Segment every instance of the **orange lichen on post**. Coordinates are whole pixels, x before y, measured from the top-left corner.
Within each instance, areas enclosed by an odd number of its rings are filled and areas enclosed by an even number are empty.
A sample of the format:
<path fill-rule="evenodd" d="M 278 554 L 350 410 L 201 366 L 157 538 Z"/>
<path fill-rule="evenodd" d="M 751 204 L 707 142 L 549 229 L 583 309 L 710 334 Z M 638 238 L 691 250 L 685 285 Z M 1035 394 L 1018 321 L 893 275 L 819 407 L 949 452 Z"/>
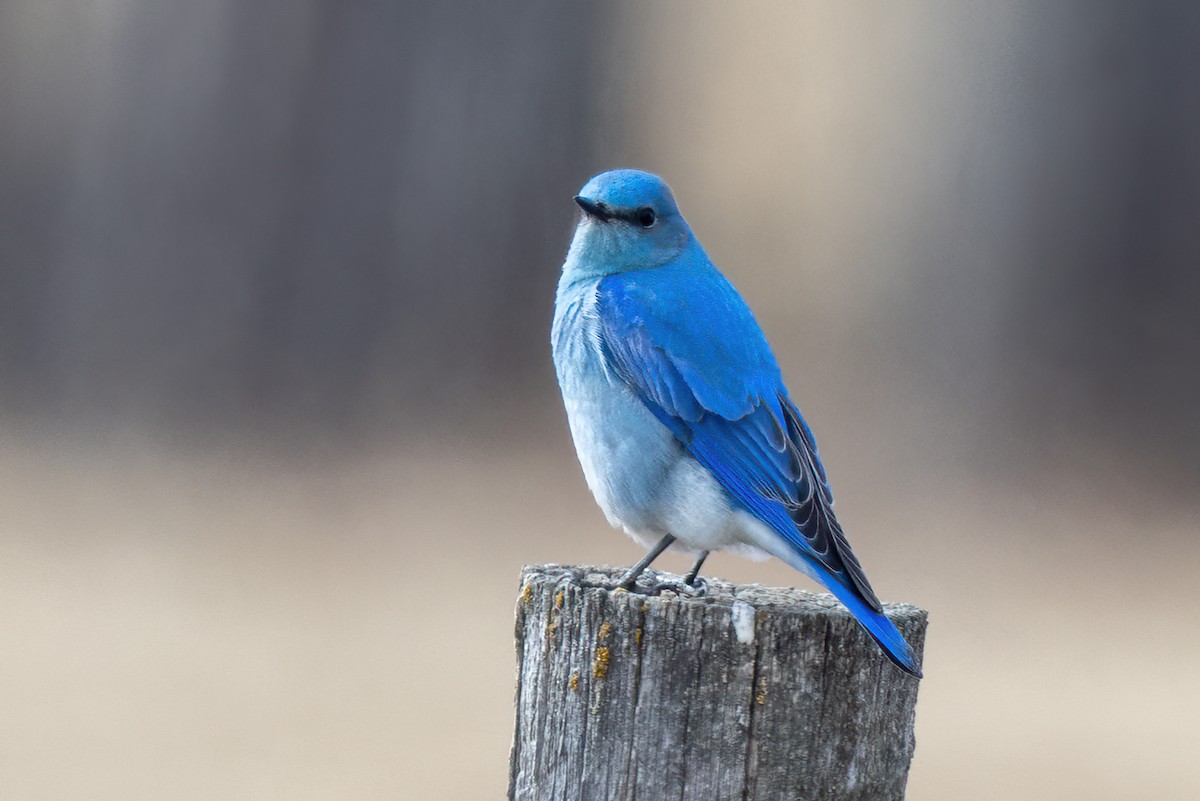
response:
<path fill-rule="evenodd" d="M 593 667 L 593 675 L 597 678 L 604 678 L 607 673 L 610 657 L 610 652 L 608 647 L 602 646 L 597 649 L 596 656 Z"/>

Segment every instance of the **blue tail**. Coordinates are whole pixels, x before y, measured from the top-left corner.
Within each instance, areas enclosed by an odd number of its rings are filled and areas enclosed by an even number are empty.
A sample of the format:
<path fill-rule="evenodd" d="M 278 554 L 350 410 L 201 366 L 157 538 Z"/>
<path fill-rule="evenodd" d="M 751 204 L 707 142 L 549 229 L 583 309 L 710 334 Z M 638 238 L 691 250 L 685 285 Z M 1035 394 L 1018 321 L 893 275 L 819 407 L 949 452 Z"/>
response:
<path fill-rule="evenodd" d="M 910 647 L 895 625 L 882 613 L 876 611 L 866 604 L 853 589 L 845 586 L 815 561 L 789 550 L 776 553 L 793 567 L 820 582 L 848 609 L 856 620 L 878 644 L 885 655 L 900 669 L 918 678 L 924 676 Z"/>
<path fill-rule="evenodd" d="M 878 644 L 886 656 L 900 669 L 920 679 L 923 675 L 909 645 L 894 624 L 883 614 L 871 608 L 851 589 L 844 586 L 821 568 L 816 568 L 817 577 L 849 610 L 858 623 L 863 627 Z"/>

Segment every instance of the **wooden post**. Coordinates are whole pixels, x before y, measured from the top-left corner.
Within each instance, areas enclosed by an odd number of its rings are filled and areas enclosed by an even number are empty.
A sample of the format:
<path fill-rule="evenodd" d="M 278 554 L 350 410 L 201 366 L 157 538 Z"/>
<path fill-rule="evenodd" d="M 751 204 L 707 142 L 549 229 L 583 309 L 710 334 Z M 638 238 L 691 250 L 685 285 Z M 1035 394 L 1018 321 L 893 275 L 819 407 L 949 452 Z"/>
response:
<path fill-rule="evenodd" d="M 606 588 L 620 572 L 613 568 L 547 566 L 525 567 L 517 607 L 516 636 L 519 671 L 516 729 L 511 757 L 510 801 L 724 801 L 902 800 L 914 744 L 913 728 L 918 681 L 894 668 L 832 596 L 755 585 L 738 586 L 710 578 L 705 597 L 690 598 L 667 591 L 654 597 Z M 920 656 L 928 614 L 911 605 L 889 604 L 885 610 Z"/>

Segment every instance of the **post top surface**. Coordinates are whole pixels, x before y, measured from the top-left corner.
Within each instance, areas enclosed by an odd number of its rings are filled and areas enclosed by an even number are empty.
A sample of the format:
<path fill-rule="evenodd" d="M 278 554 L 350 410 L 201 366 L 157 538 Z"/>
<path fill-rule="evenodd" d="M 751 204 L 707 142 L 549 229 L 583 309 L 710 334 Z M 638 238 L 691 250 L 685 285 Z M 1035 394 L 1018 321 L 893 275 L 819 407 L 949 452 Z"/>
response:
<path fill-rule="evenodd" d="M 540 587 L 561 585 L 615 595 L 625 594 L 632 598 L 642 598 L 650 602 L 712 605 L 732 607 L 735 602 L 743 602 L 762 612 L 787 614 L 851 616 L 847 609 L 830 594 L 810 592 L 790 587 L 770 587 L 758 584 L 735 584 L 718 578 L 704 577 L 707 591 L 702 595 L 690 596 L 667 589 L 652 595 L 609 589 L 624 573 L 626 569 L 608 566 L 547 564 L 525 566 L 522 571 L 521 587 Z M 910 620 L 924 623 L 929 615 L 925 610 L 911 604 L 884 602 L 884 613 L 896 622 Z M 646 578 L 682 582 L 681 576 L 660 571 L 646 570 Z M 639 586 L 643 586 L 647 580 L 639 579 Z"/>

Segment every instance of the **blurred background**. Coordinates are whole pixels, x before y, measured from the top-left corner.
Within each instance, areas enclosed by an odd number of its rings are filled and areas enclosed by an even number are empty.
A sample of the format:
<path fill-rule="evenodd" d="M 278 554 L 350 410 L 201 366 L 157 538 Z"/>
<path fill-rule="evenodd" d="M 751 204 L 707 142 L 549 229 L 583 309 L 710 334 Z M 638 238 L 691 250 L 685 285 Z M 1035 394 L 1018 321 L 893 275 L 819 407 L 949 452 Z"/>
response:
<path fill-rule="evenodd" d="M 548 334 L 554 286 L 576 215 L 570 198 L 593 172 L 634 165 L 666 176 L 703 243 L 755 309 L 821 445 L 847 531 L 882 597 L 926 606 L 931 616 L 911 799 L 1198 799 L 1200 612 L 1200 5 L 1182 2 L 887 2 L 437 4 L 351 0 L 0 0 L 0 799 L 477 799 L 503 797 L 512 722 L 512 607 L 523 562 L 632 563 L 641 551 L 602 520 L 578 470 L 550 365 Z M 716 555 L 707 571 L 737 581 L 810 586 L 784 566 Z"/>

